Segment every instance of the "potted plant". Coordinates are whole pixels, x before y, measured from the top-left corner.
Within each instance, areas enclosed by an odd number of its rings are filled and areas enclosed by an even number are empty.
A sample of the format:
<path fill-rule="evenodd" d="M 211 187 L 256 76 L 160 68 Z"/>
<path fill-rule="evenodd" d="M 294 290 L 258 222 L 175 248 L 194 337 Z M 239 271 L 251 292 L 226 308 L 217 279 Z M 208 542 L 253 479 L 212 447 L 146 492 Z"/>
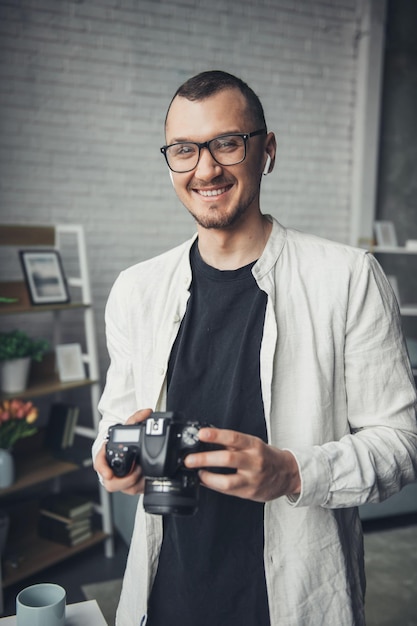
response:
<path fill-rule="evenodd" d="M 6 393 L 18 393 L 24 390 L 26 387 L 30 364 L 31 360 L 41 361 L 49 346 L 48 342 L 43 339 L 31 339 L 25 332 L 18 330 L 5 333 L 0 333 L 0 386 L 2 391 Z"/>

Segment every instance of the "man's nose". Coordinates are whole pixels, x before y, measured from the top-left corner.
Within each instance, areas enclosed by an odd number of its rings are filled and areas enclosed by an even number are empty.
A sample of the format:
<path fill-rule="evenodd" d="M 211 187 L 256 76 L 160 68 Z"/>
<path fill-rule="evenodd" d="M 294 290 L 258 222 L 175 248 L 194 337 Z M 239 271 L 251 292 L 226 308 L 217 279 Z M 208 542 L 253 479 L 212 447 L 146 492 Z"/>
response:
<path fill-rule="evenodd" d="M 215 177 L 219 176 L 222 171 L 222 166 L 218 164 L 210 152 L 207 146 L 203 148 L 201 148 L 199 161 L 196 167 L 195 173 L 196 177 L 206 180 Z"/>

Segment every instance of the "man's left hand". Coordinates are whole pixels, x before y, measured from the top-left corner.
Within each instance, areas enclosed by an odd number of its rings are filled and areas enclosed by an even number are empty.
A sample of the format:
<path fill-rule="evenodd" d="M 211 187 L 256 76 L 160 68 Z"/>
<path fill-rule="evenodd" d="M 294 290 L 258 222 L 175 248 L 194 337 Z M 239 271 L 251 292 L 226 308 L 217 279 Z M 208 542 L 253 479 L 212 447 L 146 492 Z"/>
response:
<path fill-rule="evenodd" d="M 222 493 L 260 502 L 266 502 L 285 495 L 296 495 L 300 493 L 301 483 L 297 462 L 291 452 L 276 448 L 263 442 L 260 438 L 230 430 L 213 428 L 204 428 L 199 431 L 200 441 L 224 446 L 221 450 L 191 454 L 187 456 L 184 462 L 186 467 L 193 469 L 205 467 L 234 468 L 236 472 L 232 474 L 219 474 L 202 469 L 199 472 L 201 483 L 207 487 Z"/>

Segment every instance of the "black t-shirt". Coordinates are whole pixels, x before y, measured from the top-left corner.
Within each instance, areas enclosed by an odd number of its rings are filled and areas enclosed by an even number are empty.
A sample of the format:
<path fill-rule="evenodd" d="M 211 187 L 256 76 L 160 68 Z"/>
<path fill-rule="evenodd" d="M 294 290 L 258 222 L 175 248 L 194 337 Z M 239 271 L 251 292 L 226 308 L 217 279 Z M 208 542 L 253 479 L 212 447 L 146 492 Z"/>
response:
<path fill-rule="evenodd" d="M 187 310 L 171 354 L 168 375 L 168 409 L 181 412 L 186 420 L 194 419 L 223 428 L 228 428 L 255 435 L 266 441 L 267 437 L 261 393 L 259 357 L 266 307 L 266 294 L 259 289 L 251 272 L 252 264 L 234 271 L 219 271 L 204 263 L 195 244 L 191 253 L 193 278 Z M 270 626 L 263 558 L 264 533 L 263 528 L 263 504 L 222 494 L 200 487 L 198 512 L 192 517 L 164 516 L 164 534 L 157 574 L 150 597 L 148 623 L 152 626 Z"/>

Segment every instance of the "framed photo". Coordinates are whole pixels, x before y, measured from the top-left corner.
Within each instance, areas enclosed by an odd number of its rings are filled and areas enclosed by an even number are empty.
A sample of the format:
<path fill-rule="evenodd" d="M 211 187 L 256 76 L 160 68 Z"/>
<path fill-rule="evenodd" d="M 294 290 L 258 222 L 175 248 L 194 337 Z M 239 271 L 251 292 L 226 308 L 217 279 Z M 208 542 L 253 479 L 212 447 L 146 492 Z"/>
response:
<path fill-rule="evenodd" d="M 85 379 L 86 377 L 84 365 L 82 358 L 82 353 L 80 344 L 73 343 L 75 344 L 69 344 L 57 345 L 55 349 L 56 353 L 57 366 L 59 378 L 61 382 L 71 382 Z"/>
<path fill-rule="evenodd" d="M 19 253 L 28 290 L 31 301 L 34 305 L 66 303 L 70 300 L 69 294 L 60 256 L 58 251 L 54 250 L 21 250 Z"/>
<path fill-rule="evenodd" d="M 393 222 L 387 221 L 375 221 L 375 233 L 376 243 L 378 246 L 395 247 L 398 245 L 397 240 L 395 229 Z"/>

